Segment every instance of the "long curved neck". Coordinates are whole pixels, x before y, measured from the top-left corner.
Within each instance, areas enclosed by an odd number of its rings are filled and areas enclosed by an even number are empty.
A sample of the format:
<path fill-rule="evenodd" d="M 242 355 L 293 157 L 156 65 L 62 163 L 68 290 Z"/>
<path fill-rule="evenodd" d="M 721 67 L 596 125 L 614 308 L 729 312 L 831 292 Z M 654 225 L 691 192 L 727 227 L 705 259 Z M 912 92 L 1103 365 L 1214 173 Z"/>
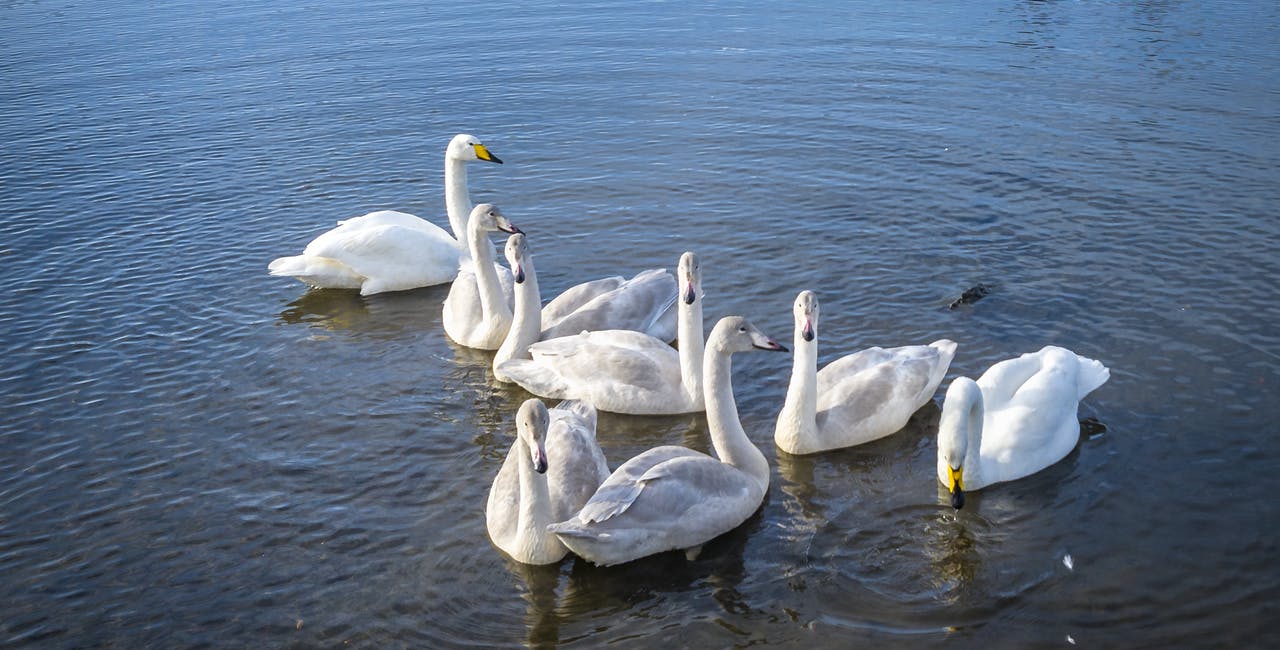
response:
<path fill-rule="evenodd" d="M 680 364 L 682 389 L 691 403 L 696 405 L 704 401 L 704 374 L 703 370 L 705 342 L 704 344 L 702 298 L 698 296 L 692 305 L 684 303 L 683 296 L 679 298 L 677 329 L 677 339 Z"/>
<path fill-rule="evenodd" d="M 545 527 L 554 523 L 547 479 L 546 474 L 539 474 L 530 467 L 531 453 L 523 438 L 518 438 L 512 453 L 519 453 L 518 461 L 520 491 L 517 533 L 522 545 L 526 547 L 541 548 L 548 534 Z"/>
<path fill-rule="evenodd" d="M 511 310 L 504 297 L 494 264 L 493 244 L 488 240 L 488 231 L 474 221 L 467 224 L 467 237 L 469 249 L 474 265 L 474 272 L 476 276 L 483 318 L 487 322 L 500 316 L 511 319 Z"/>
<path fill-rule="evenodd" d="M 789 448 L 794 449 L 802 448 L 802 442 L 811 439 L 817 435 L 816 415 L 817 389 L 816 385 L 817 363 L 817 339 L 809 341 L 804 340 L 800 328 L 796 328 L 794 339 L 793 367 L 784 405 L 779 415 L 779 430 L 785 435 L 793 437 Z"/>
<path fill-rule="evenodd" d="M 445 158 L 444 175 L 446 208 L 449 222 L 455 238 L 461 242 L 466 235 L 469 215 L 473 207 L 469 196 L 467 180 L 466 161 L 459 159 L 453 158 L 446 154 Z"/>
<path fill-rule="evenodd" d="M 975 382 L 967 381 L 960 384 L 955 384 L 947 391 L 939 424 L 939 449 L 948 448 L 954 453 L 962 448 L 962 466 L 964 470 L 964 482 L 968 485 L 985 485 L 985 478 L 982 474 L 982 464 L 980 460 L 984 414 L 984 400 L 980 389 Z"/>
<path fill-rule="evenodd" d="M 527 256 L 523 265 L 524 281 L 515 285 L 513 322 L 502 344 L 497 351 L 493 362 L 494 374 L 500 381 L 509 381 L 508 375 L 500 369 L 501 364 L 512 359 L 530 359 L 528 347 L 538 341 L 541 335 L 541 304 L 539 287 L 531 256 Z"/>
<path fill-rule="evenodd" d="M 750 441 L 741 425 L 732 389 L 731 353 L 718 350 L 714 342 L 709 343 L 705 352 L 703 368 L 707 417 L 712 444 L 720 460 L 742 471 L 756 480 L 763 491 L 767 491 L 769 480 L 769 470 L 767 461 L 761 451 Z"/>

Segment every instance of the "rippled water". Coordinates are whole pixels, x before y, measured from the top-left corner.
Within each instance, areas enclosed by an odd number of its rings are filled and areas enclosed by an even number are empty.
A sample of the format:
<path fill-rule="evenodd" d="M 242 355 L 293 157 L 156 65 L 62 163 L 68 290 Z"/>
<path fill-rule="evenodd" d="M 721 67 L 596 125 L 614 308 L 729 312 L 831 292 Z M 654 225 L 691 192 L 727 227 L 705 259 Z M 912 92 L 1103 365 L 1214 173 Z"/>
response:
<path fill-rule="evenodd" d="M 268 3 L 231 9 L 186 2 L 111 4 L 37 0 L 0 6 L 0 273 L 0 406 L 0 645 L 15 646 L 363 645 L 776 646 L 1273 645 L 1276 641 L 1280 345 L 1280 218 L 1280 51 L 1275 3 L 1120 2 L 756 3 Z M 590 276 L 667 265 L 689 248 L 702 256 L 709 318 L 743 312 L 773 337 L 789 338 L 791 298 L 807 287 L 823 298 L 822 361 L 861 347 L 954 339 L 961 345 L 950 373 L 976 376 L 993 362 L 1055 342 L 1106 362 L 1113 379 L 1083 402 L 1080 415 L 1100 421 L 1067 459 L 1032 478 L 973 494 L 964 512 L 951 512 L 932 475 L 939 395 L 900 434 L 863 447 L 803 458 L 778 457 L 770 437 L 790 366 L 783 355 L 742 355 L 734 374 L 743 423 L 776 470 L 761 512 L 690 562 L 675 553 L 603 570 L 571 559 L 549 569 L 518 566 L 487 543 L 482 511 L 489 482 L 512 440 L 511 412 L 526 395 L 492 382 L 486 354 L 455 348 L 440 330 L 441 287 L 365 298 L 266 276 L 267 261 L 296 251 L 335 221 L 378 208 L 403 209 L 443 223 L 441 151 L 459 131 L 476 133 L 508 164 L 471 169 L 472 196 L 497 203 L 530 234 L 547 294 Z M 600 437 L 612 465 L 657 443 L 708 447 L 703 419 L 602 417 Z M 947 304 L 977 282 L 995 287 L 989 298 L 953 311 Z"/>

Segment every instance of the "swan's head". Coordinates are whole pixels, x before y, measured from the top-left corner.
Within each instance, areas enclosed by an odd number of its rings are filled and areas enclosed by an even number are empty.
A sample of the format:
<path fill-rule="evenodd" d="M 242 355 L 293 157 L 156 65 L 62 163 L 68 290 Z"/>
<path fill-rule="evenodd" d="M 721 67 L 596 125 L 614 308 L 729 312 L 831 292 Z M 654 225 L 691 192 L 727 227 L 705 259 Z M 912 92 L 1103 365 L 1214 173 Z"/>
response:
<path fill-rule="evenodd" d="M 819 321 L 819 302 L 814 291 L 805 290 L 799 294 L 794 305 L 793 310 L 797 335 L 804 341 L 814 341 Z"/>
<path fill-rule="evenodd" d="M 971 436 L 975 434 L 980 435 L 983 415 L 983 401 L 981 391 L 976 382 L 966 377 L 956 377 L 947 390 L 939 423 L 937 468 L 939 480 L 951 493 L 951 505 L 957 510 L 962 508 L 965 502 L 964 487 L 964 464 Z"/>
<path fill-rule="evenodd" d="M 469 223 L 475 224 L 475 227 L 487 232 L 500 231 L 513 234 L 523 232 L 508 220 L 494 204 L 482 203 L 474 207 L 469 218 Z"/>
<path fill-rule="evenodd" d="M 545 473 L 548 466 L 544 443 L 549 424 L 549 414 L 547 408 L 540 399 L 532 398 L 524 402 L 519 409 L 516 416 L 517 435 L 525 444 L 530 453 L 533 469 L 539 473 Z"/>
<path fill-rule="evenodd" d="M 467 134 L 458 134 L 451 140 L 446 152 L 446 156 L 453 159 L 468 161 L 479 160 L 501 164 L 502 160 L 493 154 L 474 136 Z"/>
<path fill-rule="evenodd" d="M 516 232 L 509 237 L 504 250 L 505 255 L 508 261 L 516 283 L 523 283 L 525 279 L 525 270 L 528 260 L 529 250 L 525 234 Z"/>
<path fill-rule="evenodd" d="M 692 252 L 684 252 L 678 262 L 677 275 L 678 287 L 680 298 L 686 304 L 693 304 L 701 293 L 701 280 L 700 265 L 696 255 Z"/>
<path fill-rule="evenodd" d="M 787 352 L 787 349 L 761 332 L 745 318 L 740 316 L 729 316 L 721 319 L 714 328 L 708 340 L 708 346 L 727 353 L 746 351 L 755 349 Z"/>

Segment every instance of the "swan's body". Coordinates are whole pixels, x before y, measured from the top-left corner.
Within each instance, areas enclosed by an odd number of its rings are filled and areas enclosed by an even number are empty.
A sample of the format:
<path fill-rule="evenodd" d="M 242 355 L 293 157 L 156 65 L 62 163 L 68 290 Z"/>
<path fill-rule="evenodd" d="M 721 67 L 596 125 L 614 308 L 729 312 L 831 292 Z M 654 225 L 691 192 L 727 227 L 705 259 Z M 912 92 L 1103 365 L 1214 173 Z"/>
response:
<path fill-rule="evenodd" d="M 495 377 L 502 381 L 511 381 L 501 367 L 512 358 L 529 359 L 528 347 L 537 341 L 565 336 L 564 332 L 579 333 L 583 331 L 628 329 L 642 332 L 666 342 L 676 337 L 675 309 L 677 284 L 669 273 L 661 269 L 646 270 L 628 281 L 615 277 L 581 284 L 573 287 L 541 309 L 538 283 L 531 253 L 524 234 L 512 234 L 504 250 L 517 284 L 512 326 L 494 358 L 493 365 Z M 549 317 L 548 310 L 553 307 L 553 312 Z"/>
<path fill-rule="evenodd" d="M 493 257 L 493 247 L 488 238 L 490 232 L 500 231 L 510 233 L 520 232 L 493 204 L 480 204 L 473 209 L 467 224 L 467 239 L 472 259 L 464 261 L 464 273 L 472 273 L 476 283 L 462 282 L 463 275 L 452 285 L 443 305 L 443 324 L 446 334 L 455 342 L 466 347 L 490 350 L 497 349 L 505 337 L 512 322 L 511 304 L 504 293 Z"/>
<path fill-rule="evenodd" d="M 294 277 L 309 285 L 322 288 L 360 289 L 362 295 L 403 290 L 446 283 L 454 279 L 465 251 L 457 238 L 431 222 L 403 212 L 383 210 L 339 222 L 337 227 L 320 235 L 307 245 L 302 255 L 277 258 L 268 267 L 271 275 Z M 460 133 L 452 139 L 445 155 L 446 206 L 451 226 L 456 236 L 464 233 L 467 216 L 471 208 L 467 188 L 465 163 L 475 160 L 502 163 L 472 136 Z"/>
<path fill-rule="evenodd" d="M 1046 346 L 1042 350 L 996 363 L 976 381 L 961 376 L 953 380 L 946 394 L 939 426 L 937 468 L 938 480 L 951 491 L 953 507 L 962 508 L 964 492 L 1027 476 L 1058 462 L 1073 449 L 1079 438 L 1078 405 L 1082 398 L 1108 380 L 1110 371 L 1101 363 L 1060 347 Z"/>
<path fill-rule="evenodd" d="M 851 354 L 831 362 L 819 372 L 817 368 L 817 342 L 819 303 L 813 291 L 803 291 L 798 297 L 794 307 L 795 327 L 793 371 L 784 406 L 777 419 L 775 442 L 780 449 L 792 454 L 806 454 L 858 445 L 884 437 L 903 428 L 913 413 L 932 398 L 955 353 L 956 343 L 943 339 L 927 345 L 906 346 L 886 349 L 874 347 Z"/>
<path fill-rule="evenodd" d="M 548 411 L 539 399 L 529 399 L 522 405 L 516 416 L 517 437 L 492 484 L 485 509 L 487 531 L 494 544 L 518 561 L 530 564 L 547 564 L 561 560 L 569 551 L 546 527 L 573 515 L 583 506 L 609 474 L 605 458 L 596 440 L 596 411 L 582 402 L 566 402 Z"/>
<path fill-rule="evenodd" d="M 695 254 L 686 251 L 681 257 L 677 272 L 680 295 L 677 326 L 678 352 L 665 341 L 638 332 L 626 330 L 604 330 L 541 341 L 528 346 L 529 359 L 513 358 L 502 364 L 502 372 L 508 380 L 517 383 L 533 394 L 545 397 L 586 401 L 600 410 L 630 414 L 675 414 L 703 411 L 704 395 L 702 387 L 703 325 L 699 268 Z"/>
<path fill-rule="evenodd" d="M 765 457 L 742 431 L 731 386 L 731 353 L 755 348 L 786 351 L 740 317 L 726 317 L 717 324 L 706 344 L 704 367 L 708 425 L 717 459 L 681 446 L 659 446 L 629 460 L 612 473 L 575 517 L 549 527 L 570 550 L 597 565 L 614 565 L 668 550 L 683 549 L 692 550 L 741 524 L 758 508 L 769 485 L 769 468 Z"/>

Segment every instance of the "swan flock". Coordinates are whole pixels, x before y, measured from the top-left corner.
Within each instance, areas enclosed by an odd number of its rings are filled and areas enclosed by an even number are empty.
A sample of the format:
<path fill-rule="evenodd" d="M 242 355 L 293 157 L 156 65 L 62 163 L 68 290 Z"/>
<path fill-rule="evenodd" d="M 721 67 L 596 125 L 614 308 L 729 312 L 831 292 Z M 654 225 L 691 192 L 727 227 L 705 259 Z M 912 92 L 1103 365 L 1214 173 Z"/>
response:
<path fill-rule="evenodd" d="M 404 211 L 380 210 L 346 220 L 310 241 L 300 255 L 276 258 L 268 266 L 270 275 L 292 277 L 318 289 L 357 289 L 364 295 L 451 283 L 442 310 L 444 333 L 459 346 L 495 351 L 491 368 L 496 381 L 516 384 L 533 395 L 515 411 L 515 440 L 492 482 L 483 516 L 491 542 L 510 557 L 526 564 L 555 564 L 571 553 L 597 565 L 615 565 L 673 549 L 695 558 L 703 544 L 739 526 L 759 509 L 770 486 L 770 463 L 741 426 L 732 387 L 732 355 L 751 350 L 789 351 L 740 316 L 721 317 L 704 339 L 702 271 L 697 255 L 688 250 L 678 258 L 675 276 L 660 268 L 583 282 L 542 304 L 529 236 L 491 203 L 472 204 L 466 184 L 469 162 L 503 162 L 474 136 L 459 133 L 446 146 L 444 182 L 446 213 L 451 232 Z M 1066 457 L 1079 442 L 1078 402 L 1109 379 L 1109 370 L 1100 362 L 1052 345 L 996 363 L 976 380 L 955 376 L 945 393 L 935 442 L 940 499 L 961 510 L 966 493 L 1032 475 Z M 871 347 L 837 357 L 818 370 L 819 301 L 816 292 L 803 290 L 793 304 L 793 366 L 772 436 L 780 454 L 813 454 L 860 445 L 901 431 L 915 412 L 932 401 L 958 349 L 950 339 L 890 348 Z M 657 446 L 610 469 L 595 434 L 598 410 L 639 416 L 705 412 L 714 456 L 677 445 Z M 508 233 L 502 266 L 490 235 Z M 543 398 L 561 401 L 549 409 Z"/>

